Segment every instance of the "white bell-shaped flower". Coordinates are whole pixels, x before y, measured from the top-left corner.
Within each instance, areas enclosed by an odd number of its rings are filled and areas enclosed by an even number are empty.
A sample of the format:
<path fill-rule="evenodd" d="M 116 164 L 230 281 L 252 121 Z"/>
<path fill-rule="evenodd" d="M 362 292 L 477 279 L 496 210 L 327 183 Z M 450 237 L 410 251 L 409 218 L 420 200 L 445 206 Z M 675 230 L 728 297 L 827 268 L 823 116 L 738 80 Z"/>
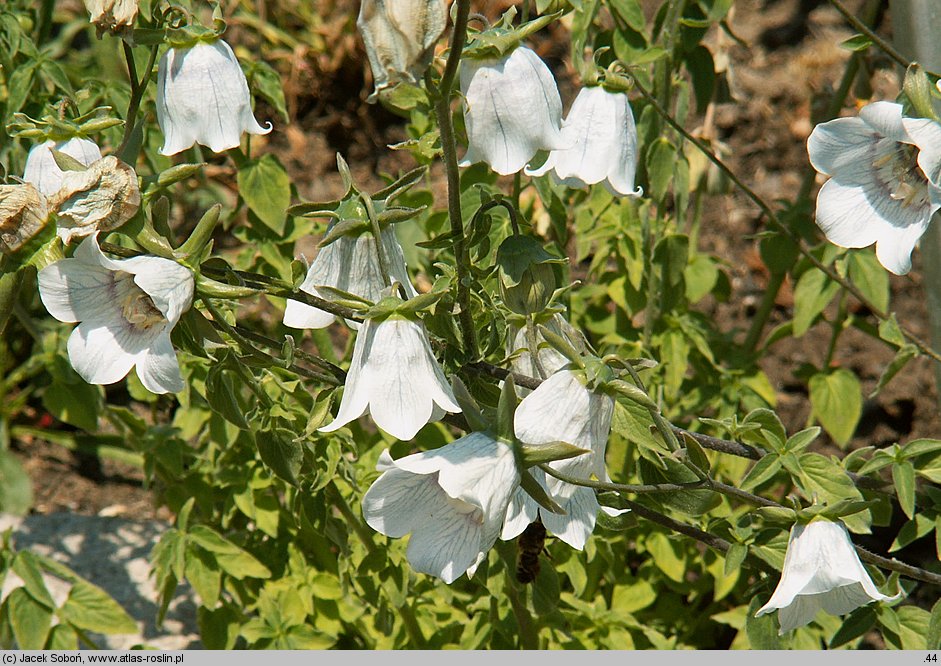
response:
<path fill-rule="evenodd" d="M 189 47 L 169 49 L 161 58 L 158 70 L 157 95 L 157 116 L 165 141 L 160 153 L 168 156 L 181 152 L 196 143 L 206 146 L 216 153 L 240 146 L 241 133 L 266 134 L 272 130 L 270 122 L 266 127 L 260 126 L 253 115 L 250 93 L 245 76 L 232 50 L 225 41 L 218 39 L 211 43 L 199 42 Z"/>
<path fill-rule="evenodd" d="M 638 159 L 637 132 L 633 115 L 627 95 L 619 92 L 610 92 L 599 86 L 581 88 L 562 126 L 562 139 L 569 147 L 553 150 L 544 164 L 536 170 L 526 169 L 527 175 L 540 176 L 550 172 L 555 181 L 573 188 L 582 188 L 601 182 L 614 196 L 640 196 L 644 191 L 634 185 Z"/>
<path fill-rule="evenodd" d="M 91 384 L 108 384 L 120 381 L 134 366 L 143 385 L 153 393 L 179 392 L 184 388 L 177 359 L 170 340 L 170 333 L 192 301 L 194 285 L 192 273 L 186 268 L 169 259 L 147 256 L 112 260 L 101 253 L 96 233 L 89 236 L 78 246 L 73 257 L 58 261 L 42 269 L 38 275 L 40 296 L 48 312 L 59 321 L 79 323 L 70 336 L 67 345 L 70 363 L 79 375 Z"/>
<path fill-rule="evenodd" d="M 372 302 L 378 301 L 381 293 L 389 284 L 388 278 L 383 275 L 378 259 L 377 248 L 374 236 L 369 231 L 357 236 L 343 236 L 319 250 L 309 268 L 305 279 L 299 287 L 300 291 L 329 300 L 330 295 L 319 292 L 317 287 L 326 286 L 354 294 Z M 380 240 L 391 277 L 402 285 L 409 299 L 417 294 L 409 278 L 402 248 L 395 235 L 393 226 L 389 225 L 380 232 Z M 334 315 L 298 301 L 287 299 L 283 322 L 285 326 L 302 329 L 325 328 L 334 322 Z M 359 325 L 350 320 L 349 325 L 358 330 Z"/>
<path fill-rule="evenodd" d="M 504 58 L 479 60 L 469 59 L 461 61 L 460 84 L 465 103 L 464 116 L 469 146 L 460 166 L 467 166 L 481 161 L 486 162 L 497 174 L 506 175 L 520 171 L 539 150 L 552 150 L 565 146 L 560 132 L 562 113 L 561 99 L 552 73 L 536 53 L 521 45 Z"/>
<path fill-rule="evenodd" d="M 895 601 L 902 593 L 890 597 L 879 592 L 859 558 L 844 523 L 817 518 L 808 524 L 795 524 L 791 529 L 780 581 L 770 600 L 756 613 L 756 617 L 778 610 L 781 634 L 810 623 L 820 609 L 832 615 L 845 615 L 859 607 L 875 601 Z"/>
<path fill-rule="evenodd" d="M 388 537 L 399 538 L 411 533 L 407 549 L 407 557 L 412 569 L 438 577 L 449 584 L 466 572 L 472 576 L 498 537 L 510 498 L 519 486 L 520 475 L 512 448 L 483 432 L 474 432 L 436 450 L 414 454 L 394 461 L 384 450 L 377 467 L 383 473 L 366 492 L 362 502 L 365 521 L 374 529 Z"/>
<path fill-rule="evenodd" d="M 818 192 L 816 222 L 830 242 L 843 248 L 863 248 L 875 243 L 878 260 L 888 270 L 896 274 L 905 274 L 911 269 L 911 254 L 934 214 L 941 206 L 941 125 L 929 119 L 902 117 L 902 105 L 889 102 L 876 102 L 863 107 L 858 117 L 837 119 L 818 125 L 808 139 L 809 160 L 816 170 L 831 177 Z"/>
<path fill-rule="evenodd" d="M 548 466 L 568 476 L 587 480 L 593 475 L 600 481 L 609 481 L 605 465 L 605 452 L 614 410 L 614 402 L 610 396 L 587 388 L 574 370 L 563 369 L 556 372 L 519 403 L 514 416 L 515 434 L 523 444 L 535 446 L 562 441 L 591 452 L 573 458 L 551 462 Z M 507 540 L 517 537 L 538 515 L 549 532 L 576 549 L 583 549 L 594 528 L 598 511 L 602 509 L 611 515 L 617 515 L 621 511 L 600 506 L 593 489 L 564 482 L 533 468 L 533 477 L 543 485 L 553 499 L 566 511 L 565 515 L 553 513 L 542 508 L 521 488 L 515 495 L 506 516 L 501 538 Z"/>
<path fill-rule="evenodd" d="M 423 325 L 396 313 L 383 320 L 368 319 L 363 325 L 357 335 L 340 405 L 336 419 L 319 430 L 330 433 L 368 412 L 378 427 L 398 439 L 409 440 L 428 422 L 440 419 L 446 412 L 456 413 L 461 411 L 450 386 L 432 351 Z"/>
<path fill-rule="evenodd" d="M 39 144 L 30 149 L 27 158 L 23 179 L 27 182 L 31 183 L 43 194 L 48 197 L 56 194 L 62 185 L 64 174 L 63 170 L 58 166 L 52 153 L 53 149 L 68 155 L 87 167 L 102 158 L 99 147 L 91 140 L 78 137 L 74 137 L 65 141 L 56 142 L 52 140 Z"/>

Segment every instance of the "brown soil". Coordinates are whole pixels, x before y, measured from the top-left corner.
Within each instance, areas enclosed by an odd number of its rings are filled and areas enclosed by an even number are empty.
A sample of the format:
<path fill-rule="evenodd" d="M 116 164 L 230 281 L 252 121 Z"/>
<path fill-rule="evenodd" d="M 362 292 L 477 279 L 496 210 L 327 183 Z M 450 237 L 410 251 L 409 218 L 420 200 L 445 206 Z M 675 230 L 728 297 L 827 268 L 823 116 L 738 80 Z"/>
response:
<path fill-rule="evenodd" d="M 817 4 L 803 0 L 736 0 L 729 26 L 744 46 L 725 36 L 712 35 L 712 45 L 727 51 L 736 102 L 717 106 L 714 117 L 716 136 L 730 146 L 729 164 L 767 201 L 794 197 L 808 171 L 805 143 L 821 101 L 838 85 L 849 52 L 836 46 L 853 33 L 831 7 L 822 5 L 803 15 L 799 9 Z M 339 151 L 347 158 L 359 183 L 366 188 L 381 184 L 373 173 L 393 173 L 412 164 L 401 154 L 387 150 L 386 145 L 405 139 L 400 119 L 381 107 L 365 104 L 372 82 L 359 40 L 347 34 L 325 55 L 300 52 L 290 62 L 286 88 L 292 124 L 277 123 L 274 133 L 255 144 L 276 151 L 291 172 L 302 200 L 325 200 L 339 195 L 340 183 L 334 156 Z M 99 461 L 35 439 L 13 443 L 34 481 L 37 514 L 59 511 L 150 517 L 157 515 L 140 469 L 106 460 Z M 758 210 L 744 196 L 736 193 L 711 199 L 701 233 L 700 248 L 726 259 L 734 293 L 727 304 L 706 305 L 725 328 L 744 331 L 767 283 L 752 235 L 760 231 Z M 851 446 L 886 445 L 896 441 L 941 435 L 941 419 L 931 363 L 919 358 L 898 375 L 877 397 L 866 403 L 865 415 Z M 820 324 L 800 339 L 776 343 L 761 364 L 778 392 L 778 410 L 790 432 L 806 426 L 810 408 L 804 385 L 793 374 L 803 362 L 821 363 L 830 329 Z M 881 343 L 851 330 L 846 333 L 833 360 L 861 376 L 867 396 L 893 354 Z M 925 340 L 928 336 L 917 250 L 914 270 L 906 277 L 892 277 L 892 307 L 900 320 Z M 892 99 L 899 88 L 898 76 L 888 61 L 872 59 L 874 99 Z M 784 286 L 768 329 L 790 318 L 792 307 L 789 284 Z M 339 30 L 355 2 L 338 0 L 326 25 Z M 542 53 L 567 60 L 567 46 L 559 47 L 554 35 L 538 45 Z M 566 106 L 572 101 L 571 70 L 563 65 L 557 70 Z M 481 2 L 479 10 L 494 20 L 510 2 Z M 887 13 L 879 27 L 880 35 L 892 37 Z M 261 106 L 261 117 L 276 118 L 274 111 Z M 863 2 L 846 0 L 850 9 L 856 11 Z"/>

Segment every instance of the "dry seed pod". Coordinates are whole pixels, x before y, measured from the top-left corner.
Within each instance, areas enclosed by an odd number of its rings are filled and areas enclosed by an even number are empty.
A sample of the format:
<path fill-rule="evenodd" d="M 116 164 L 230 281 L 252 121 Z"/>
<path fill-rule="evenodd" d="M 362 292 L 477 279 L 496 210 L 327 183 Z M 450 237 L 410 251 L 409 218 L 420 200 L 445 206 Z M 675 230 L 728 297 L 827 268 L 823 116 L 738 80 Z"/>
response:
<path fill-rule="evenodd" d="M 363 0 L 357 22 L 357 26 L 364 42 L 375 84 L 375 91 L 368 100 L 373 102 L 380 91 L 401 81 L 418 81 L 430 63 L 434 50 L 434 46 L 445 30 L 447 23 L 447 0 Z"/>
<path fill-rule="evenodd" d="M 130 166 L 113 156 L 107 156 L 91 164 L 85 171 L 66 171 L 62 186 L 50 201 L 58 216 L 58 234 L 66 244 L 74 237 L 85 237 L 97 231 L 109 231 L 122 225 L 134 215 L 140 207 L 141 197 L 136 173 Z"/>
<path fill-rule="evenodd" d="M 7 255 L 17 251 L 39 232 L 47 222 L 49 209 L 46 199 L 30 182 L 21 184 L 0 185 L 0 251 Z"/>

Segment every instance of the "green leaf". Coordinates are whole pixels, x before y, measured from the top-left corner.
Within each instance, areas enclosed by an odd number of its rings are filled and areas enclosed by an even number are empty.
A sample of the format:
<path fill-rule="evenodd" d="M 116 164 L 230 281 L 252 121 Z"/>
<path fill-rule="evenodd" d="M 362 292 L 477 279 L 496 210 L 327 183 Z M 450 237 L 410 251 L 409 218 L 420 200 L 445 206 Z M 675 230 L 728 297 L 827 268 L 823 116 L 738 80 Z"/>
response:
<path fill-rule="evenodd" d="M 41 564 L 36 555 L 29 551 L 24 550 L 17 553 L 13 561 L 12 570 L 24 583 L 26 591 L 37 601 L 51 608 L 55 608 L 55 603 L 47 588 L 42 576 Z"/>
<path fill-rule="evenodd" d="M 566 515 L 565 510 L 554 501 L 540 483 L 536 481 L 528 471 L 522 471 L 520 477 L 520 486 L 528 495 L 542 507 L 551 512 L 561 515 Z"/>
<path fill-rule="evenodd" d="M 885 368 L 881 374 L 876 386 L 869 396 L 870 399 L 875 397 L 894 377 L 897 373 L 901 370 L 913 359 L 919 356 L 919 350 L 914 344 L 905 343 L 897 352 L 893 359 Z"/>
<path fill-rule="evenodd" d="M 287 110 L 285 96 L 282 85 L 281 77 L 276 70 L 262 60 L 253 60 L 251 67 L 247 73 L 253 89 L 258 94 L 271 104 L 286 123 L 290 120 Z"/>
<path fill-rule="evenodd" d="M 742 481 L 741 488 L 747 491 L 751 491 L 773 478 L 781 468 L 781 460 L 779 456 L 770 452 L 758 460 Z"/>
<path fill-rule="evenodd" d="M 100 411 L 102 389 L 98 386 L 94 386 L 81 381 L 73 383 L 67 383 L 60 381 L 55 381 L 43 392 L 43 405 L 51 415 L 59 420 L 79 428 L 90 433 L 96 432 L 98 428 L 98 415 Z"/>
<path fill-rule="evenodd" d="M 866 298 L 882 312 L 887 311 L 889 306 L 889 280 L 887 272 L 880 263 L 874 252 L 870 251 L 853 251 L 848 254 L 847 259 L 848 276 Z"/>
<path fill-rule="evenodd" d="M 840 43 L 840 47 L 854 52 L 863 51 L 869 48 L 873 44 L 869 37 L 862 34 L 857 34 Z"/>
<path fill-rule="evenodd" d="M 24 588 L 16 588 L 10 594 L 8 602 L 9 606 L 9 617 L 15 639 L 20 650 L 41 650 L 44 646 L 50 629 L 52 617 L 52 610 L 34 599 Z"/>
<path fill-rule="evenodd" d="M 676 160 L 676 147 L 666 138 L 660 137 L 654 141 L 647 152 L 646 164 L 650 189 L 649 193 L 652 198 L 659 201 L 665 196 L 673 176 L 674 164 Z"/>
<path fill-rule="evenodd" d="M 53 627 L 47 639 L 44 649 L 49 650 L 78 650 L 78 637 L 76 631 L 70 626 L 66 624 L 60 624 Z"/>
<path fill-rule="evenodd" d="M 610 0 L 609 4 L 612 10 L 618 14 L 630 27 L 639 32 L 645 31 L 646 23 L 645 15 L 642 8 L 637 0 Z"/>
<path fill-rule="evenodd" d="M 845 500 L 864 500 L 861 493 L 840 465 L 819 454 L 813 453 L 804 453 L 799 456 L 799 475 L 797 481 L 805 497 L 809 499 L 816 497 L 821 504 L 833 505 Z M 870 533 L 871 516 L 868 510 L 844 517 L 844 522 L 850 530 L 856 533 Z"/>
<path fill-rule="evenodd" d="M 283 428 L 271 428 L 273 429 L 260 431 L 255 434 L 256 445 L 262 461 L 279 477 L 293 485 L 297 485 L 297 476 L 300 471 L 303 460 L 303 447 L 293 439 L 294 435 L 291 431 Z"/>
<path fill-rule="evenodd" d="M 213 556 L 204 550 L 191 549 L 186 555 L 185 574 L 186 578 L 193 587 L 200 599 L 202 605 L 208 608 L 214 608 L 218 601 L 221 588 L 221 573 Z"/>
<path fill-rule="evenodd" d="M 877 620 L 875 609 L 865 606 L 854 610 L 846 619 L 838 631 L 833 636 L 827 646 L 831 649 L 836 648 L 862 636 L 868 632 L 875 624 Z"/>
<path fill-rule="evenodd" d="M 725 555 L 724 573 L 727 577 L 739 569 L 747 556 L 748 552 L 748 546 L 738 543 L 731 543 Z"/>
<path fill-rule="evenodd" d="M 287 218 L 287 212 L 291 199 L 291 181 L 285 169 L 273 154 L 269 153 L 258 159 L 245 163 L 239 170 L 237 181 L 240 195 L 262 223 L 279 236 L 284 236 Z"/>
<path fill-rule="evenodd" d="M 670 538 L 658 531 L 650 534 L 644 543 L 655 564 L 667 577 L 676 582 L 680 583 L 684 581 L 687 569 L 687 560 L 683 543 L 676 538 Z"/>
<path fill-rule="evenodd" d="M 542 445 L 523 445 L 519 447 L 520 461 L 523 467 L 528 467 L 557 460 L 563 460 L 572 458 L 591 452 L 590 450 L 577 447 L 565 442 L 553 442 Z"/>
<path fill-rule="evenodd" d="M 755 614 L 762 605 L 760 598 L 756 596 L 750 602 L 746 616 L 745 629 L 749 642 L 749 647 L 754 650 L 777 650 L 782 648 L 781 640 L 778 634 L 779 625 L 775 620 L 777 613 L 766 614 L 755 618 Z"/>
<path fill-rule="evenodd" d="M 856 375 L 843 367 L 829 372 L 820 372 L 811 377 L 809 384 L 809 393 L 813 414 L 836 443 L 843 447 L 852 437 L 862 412 L 862 401 L 860 384 Z"/>
<path fill-rule="evenodd" d="M 893 464 L 892 469 L 892 475 L 894 486 L 898 496 L 900 507 L 909 519 L 913 519 L 915 508 L 915 475 L 914 466 L 908 460 L 904 462 Z"/>
<path fill-rule="evenodd" d="M 880 322 L 878 330 L 880 338 L 890 343 L 900 347 L 905 345 L 907 341 L 898 324 L 894 312 L 889 317 L 889 318 Z"/>
<path fill-rule="evenodd" d="M 696 99 L 698 113 L 704 113 L 708 105 L 712 100 L 715 92 L 716 82 L 715 64 L 711 53 L 708 48 L 700 44 L 689 53 L 685 59 L 686 68 L 690 75 Z"/>
<path fill-rule="evenodd" d="M 814 323 L 818 315 L 823 311 L 833 298 L 839 289 L 839 285 L 817 268 L 811 268 L 804 272 L 800 277 L 795 288 L 794 297 L 793 335 L 798 338 L 803 336 Z"/>
<path fill-rule="evenodd" d="M 926 634 L 927 645 L 926 649 L 931 650 L 941 650 L 941 599 L 939 599 L 932 608 Z"/>
<path fill-rule="evenodd" d="M 33 493 L 31 479 L 15 455 L 8 450 L 0 449 L 0 512 L 21 516 L 28 513 L 33 503 Z"/>
<path fill-rule="evenodd" d="M 72 587 L 65 603 L 58 611 L 58 616 L 77 628 L 105 634 L 137 633 L 138 627 L 134 620 L 125 612 L 123 608 L 102 589 L 85 581 L 78 581 Z"/>

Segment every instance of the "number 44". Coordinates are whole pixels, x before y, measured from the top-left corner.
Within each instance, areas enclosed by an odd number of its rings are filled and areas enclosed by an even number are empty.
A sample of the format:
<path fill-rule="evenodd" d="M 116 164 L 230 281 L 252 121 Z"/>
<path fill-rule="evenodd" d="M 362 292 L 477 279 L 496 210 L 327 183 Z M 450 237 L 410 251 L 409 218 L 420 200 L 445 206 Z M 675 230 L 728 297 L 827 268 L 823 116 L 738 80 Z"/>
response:
<path fill-rule="evenodd" d="M 936 653 L 930 653 L 925 657 L 924 662 L 927 663 L 935 663 L 939 660 Z"/>

